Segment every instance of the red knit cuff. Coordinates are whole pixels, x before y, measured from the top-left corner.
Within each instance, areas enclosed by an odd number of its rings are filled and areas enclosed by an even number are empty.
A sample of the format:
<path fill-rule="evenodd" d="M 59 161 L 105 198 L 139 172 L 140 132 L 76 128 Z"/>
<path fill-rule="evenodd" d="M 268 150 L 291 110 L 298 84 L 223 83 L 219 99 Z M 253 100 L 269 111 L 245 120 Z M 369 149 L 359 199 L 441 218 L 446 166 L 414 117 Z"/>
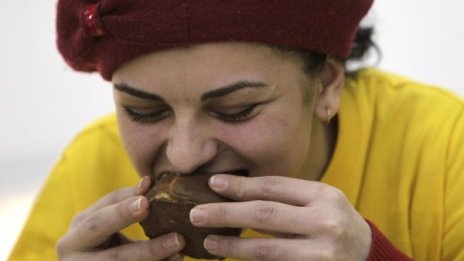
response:
<path fill-rule="evenodd" d="M 395 247 L 382 233 L 374 224 L 367 220 L 366 220 L 371 227 L 372 235 L 372 241 L 369 255 L 366 261 L 400 261 L 413 260 L 407 256 Z"/>

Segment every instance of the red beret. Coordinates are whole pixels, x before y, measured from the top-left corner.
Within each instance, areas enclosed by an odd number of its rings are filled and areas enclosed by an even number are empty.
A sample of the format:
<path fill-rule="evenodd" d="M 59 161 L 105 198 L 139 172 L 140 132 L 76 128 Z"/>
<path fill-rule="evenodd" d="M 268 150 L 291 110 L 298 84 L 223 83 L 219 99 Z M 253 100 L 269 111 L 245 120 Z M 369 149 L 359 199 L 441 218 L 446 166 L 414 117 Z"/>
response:
<path fill-rule="evenodd" d="M 359 23 L 371 7 L 373 0 L 100 0 L 59 0 L 57 7 L 57 45 L 66 62 L 75 70 L 88 72 L 99 71 L 104 79 L 110 80 L 114 71 L 124 63 L 138 56 L 161 49 L 190 46 L 199 43 L 232 41 L 241 42 L 254 42 L 313 50 L 342 58 L 347 57 L 350 53 L 353 40 Z"/>

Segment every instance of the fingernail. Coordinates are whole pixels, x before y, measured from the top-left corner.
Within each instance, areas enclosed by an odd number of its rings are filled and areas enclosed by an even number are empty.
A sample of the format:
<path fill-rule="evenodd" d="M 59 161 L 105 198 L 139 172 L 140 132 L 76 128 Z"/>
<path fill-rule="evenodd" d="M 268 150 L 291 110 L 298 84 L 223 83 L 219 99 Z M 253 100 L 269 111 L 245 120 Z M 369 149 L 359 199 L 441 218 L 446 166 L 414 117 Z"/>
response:
<path fill-rule="evenodd" d="M 217 250 L 218 244 L 218 238 L 215 236 L 208 236 L 204 241 L 204 248 L 209 251 L 211 252 L 215 252 Z"/>
<path fill-rule="evenodd" d="M 169 238 L 164 241 L 163 244 L 166 249 L 177 249 L 180 244 L 180 242 L 177 234 L 173 233 L 175 234 L 170 235 Z"/>
<path fill-rule="evenodd" d="M 210 179 L 211 187 L 217 190 L 224 190 L 227 186 L 227 181 L 222 177 L 218 176 L 214 176 Z"/>
<path fill-rule="evenodd" d="M 140 197 L 140 198 L 133 202 L 130 206 L 130 211 L 135 214 L 137 214 L 140 210 L 141 209 L 142 197 Z"/>
<path fill-rule="evenodd" d="M 201 223 L 206 219 L 207 213 L 206 211 L 198 208 L 195 208 L 190 211 L 190 219 L 192 223 L 200 224 Z"/>
<path fill-rule="evenodd" d="M 150 178 L 147 176 L 143 176 L 139 182 L 137 186 L 138 189 L 137 194 L 141 194 L 145 189 L 145 188 L 149 186 Z"/>

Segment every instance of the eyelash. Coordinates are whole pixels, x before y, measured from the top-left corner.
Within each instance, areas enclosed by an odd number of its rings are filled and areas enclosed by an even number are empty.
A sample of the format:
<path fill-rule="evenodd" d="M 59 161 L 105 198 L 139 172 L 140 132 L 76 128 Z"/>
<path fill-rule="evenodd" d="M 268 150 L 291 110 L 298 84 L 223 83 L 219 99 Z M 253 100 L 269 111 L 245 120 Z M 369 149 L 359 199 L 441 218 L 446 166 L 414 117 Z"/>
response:
<path fill-rule="evenodd" d="M 155 112 L 145 114 L 141 114 L 133 111 L 129 107 L 123 106 L 123 108 L 126 114 L 131 120 L 135 122 L 146 123 L 159 121 L 168 115 L 163 115 L 169 110 L 162 110 Z"/>
<path fill-rule="evenodd" d="M 214 116 L 221 120 L 222 121 L 230 123 L 234 123 L 243 121 L 249 119 L 250 115 L 258 104 L 253 104 L 247 108 L 237 113 L 229 114 L 213 111 Z"/>
<path fill-rule="evenodd" d="M 147 123 L 159 121 L 168 115 L 162 115 L 168 110 L 163 110 L 151 113 L 146 114 L 142 114 L 135 112 L 128 107 L 122 106 L 127 116 L 134 122 Z M 237 113 L 229 114 L 216 111 L 212 111 L 213 116 L 224 122 L 231 123 L 235 123 L 243 121 L 248 119 L 250 115 L 258 104 L 253 104 L 247 108 Z"/>

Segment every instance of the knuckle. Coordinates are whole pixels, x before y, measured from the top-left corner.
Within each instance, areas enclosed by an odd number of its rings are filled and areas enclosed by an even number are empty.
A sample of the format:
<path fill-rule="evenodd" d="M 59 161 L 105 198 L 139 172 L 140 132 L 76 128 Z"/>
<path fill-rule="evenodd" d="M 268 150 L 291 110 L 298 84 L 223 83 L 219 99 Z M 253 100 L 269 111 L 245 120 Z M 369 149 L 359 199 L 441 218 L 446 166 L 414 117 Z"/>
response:
<path fill-rule="evenodd" d="M 280 178 L 278 177 L 270 176 L 268 177 L 263 177 L 260 182 L 259 191 L 260 194 L 264 196 L 273 195 L 276 189 L 276 188 L 280 182 L 279 183 Z"/>
<path fill-rule="evenodd" d="M 337 202 L 337 203 L 342 201 L 345 199 L 345 195 L 340 189 L 333 187 L 327 187 L 327 197 L 329 197 L 333 202 Z"/>
<path fill-rule="evenodd" d="M 270 223 L 270 222 L 275 215 L 276 211 L 275 207 L 272 203 L 263 201 L 257 201 L 256 203 L 257 207 L 255 208 L 254 219 L 257 224 Z"/>
<path fill-rule="evenodd" d="M 328 185 L 320 183 L 318 187 L 317 185 L 317 194 L 321 196 L 322 197 L 326 197 L 330 196 L 332 189 L 332 187 Z"/>
<path fill-rule="evenodd" d="M 346 203 L 347 199 L 344 193 L 339 189 L 328 185 L 322 184 L 324 185 L 319 186 L 317 193 L 320 197 L 325 199 L 326 200 L 328 204 L 335 206 L 339 206 Z"/>
<path fill-rule="evenodd" d="M 326 218 L 323 223 L 324 230 L 334 239 L 338 239 L 342 238 L 345 234 L 346 232 L 345 228 L 339 218 Z"/>
<path fill-rule="evenodd" d="M 156 244 L 149 244 L 147 250 L 150 256 L 155 257 L 159 255 L 163 250 L 163 248 Z"/>
<path fill-rule="evenodd" d="M 240 250 L 235 242 L 231 240 L 223 239 L 220 241 L 219 242 L 219 249 L 221 254 L 225 256 L 228 256 L 239 253 Z"/>
<path fill-rule="evenodd" d="M 335 248 L 333 244 L 325 247 L 324 248 L 322 251 L 321 249 L 320 258 L 317 259 L 328 261 L 345 260 L 343 259 L 343 255 L 341 256 L 339 255 L 336 246 Z"/>
<path fill-rule="evenodd" d="M 170 253 L 169 253 L 168 249 L 162 246 L 162 243 L 161 238 L 158 238 L 158 240 L 156 240 L 156 243 L 148 243 L 148 247 L 146 248 L 149 256 L 155 260 L 159 260 L 164 258 L 165 257 L 169 256 Z"/>
<path fill-rule="evenodd" d="M 238 177 L 235 187 L 235 192 L 236 196 L 240 199 L 242 199 L 246 198 L 246 191 L 245 186 L 246 182 L 244 177 Z"/>
<path fill-rule="evenodd" d="M 266 242 L 267 243 L 262 243 L 253 249 L 253 253 L 254 260 L 272 261 L 283 260 L 279 257 L 278 253 L 282 253 L 279 249 L 278 245 L 272 243 Z"/>
<path fill-rule="evenodd" d="M 78 225 L 86 218 L 86 214 L 85 216 L 84 212 L 81 212 L 74 216 L 73 220 L 72 218 L 71 227 Z"/>
<path fill-rule="evenodd" d="M 96 234 L 101 226 L 100 227 L 101 219 L 98 215 L 93 215 L 88 218 L 87 219 L 83 225 L 84 230 L 91 234 Z"/>
<path fill-rule="evenodd" d="M 221 225 L 225 225 L 227 222 L 228 213 L 227 212 L 227 208 L 225 206 L 221 205 L 219 205 L 217 210 L 216 217 L 218 219 L 216 219 L 220 226 Z"/>

